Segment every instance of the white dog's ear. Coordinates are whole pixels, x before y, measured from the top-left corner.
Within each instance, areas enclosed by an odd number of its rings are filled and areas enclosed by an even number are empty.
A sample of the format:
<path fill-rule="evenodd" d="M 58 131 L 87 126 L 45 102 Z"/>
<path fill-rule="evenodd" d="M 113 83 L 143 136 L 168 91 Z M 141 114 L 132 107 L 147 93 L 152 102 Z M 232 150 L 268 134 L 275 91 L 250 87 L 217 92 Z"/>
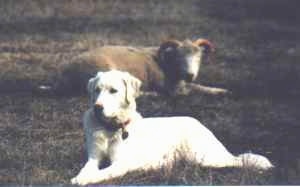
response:
<path fill-rule="evenodd" d="M 90 78 L 88 82 L 87 89 L 88 93 L 91 94 L 92 90 L 93 90 L 95 77 L 91 78 Z"/>
<path fill-rule="evenodd" d="M 88 95 L 89 93 L 89 99 L 90 105 L 91 107 L 94 103 L 95 97 L 95 85 L 100 77 L 102 73 L 103 72 L 98 72 L 95 77 L 94 77 L 90 79 L 89 79 L 87 87 Z"/>
<path fill-rule="evenodd" d="M 128 73 L 126 73 L 126 76 L 124 78 L 124 83 L 126 88 L 125 97 L 126 102 L 129 104 L 135 101 L 135 99 L 139 96 L 140 92 L 140 88 L 142 84 L 142 82 L 137 78 Z"/>

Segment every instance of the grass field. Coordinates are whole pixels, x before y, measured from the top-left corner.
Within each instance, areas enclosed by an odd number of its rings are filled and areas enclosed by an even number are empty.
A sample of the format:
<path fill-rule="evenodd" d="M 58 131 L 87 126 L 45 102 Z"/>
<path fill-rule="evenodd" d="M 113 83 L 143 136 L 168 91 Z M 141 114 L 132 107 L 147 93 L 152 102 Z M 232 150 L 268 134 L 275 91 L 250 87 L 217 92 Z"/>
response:
<path fill-rule="evenodd" d="M 69 61 L 73 56 L 93 48 L 107 44 L 142 46 L 158 45 L 164 39 L 171 37 L 180 39 L 204 37 L 214 42 L 216 46 L 215 63 L 204 64 L 200 72 L 199 83 L 230 89 L 234 94 L 221 97 L 193 94 L 187 97 L 166 98 L 162 96 L 143 96 L 138 99 L 138 110 L 145 116 L 161 116 L 186 115 L 195 117 L 215 133 L 218 138 L 235 154 L 249 151 L 267 156 L 275 164 L 275 169 L 264 173 L 246 169 L 216 169 L 204 168 L 183 158 L 174 163 L 173 167 L 152 171 L 138 171 L 130 173 L 123 177 L 106 182 L 116 184 L 164 184 L 207 185 L 283 185 L 300 184 L 300 149 L 298 143 L 300 139 L 300 83 L 300 23 L 299 2 L 278 0 L 228 0 L 224 1 L 210 0 L 165 1 L 153 0 L 146 1 L 134 0 L 97 1 L 92 0 L 80 1 L 26 1 L 2 0 L 0 4 L 0 178 L 0 184 L 68 184 L 71 177 L 75 176 L 83 164 L 84 150 L 83 130 L 80 123 L 82 114 L 87 108 L 87 96 L 74 93 L 65 95 L 48 94 L 37 92 L 35 88 L 41 84 L 50 84 L 60 81 L 57 75 L 60 65 Z"/>

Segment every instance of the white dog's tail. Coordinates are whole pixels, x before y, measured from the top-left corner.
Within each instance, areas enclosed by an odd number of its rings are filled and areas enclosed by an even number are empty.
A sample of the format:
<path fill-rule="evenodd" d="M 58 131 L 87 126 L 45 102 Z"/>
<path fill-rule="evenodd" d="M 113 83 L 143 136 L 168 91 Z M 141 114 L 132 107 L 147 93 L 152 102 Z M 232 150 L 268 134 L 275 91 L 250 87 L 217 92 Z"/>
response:
<path fill-rule="evenodd" d="M 248 167 L 252 167 L 254 168 L 266 170 L 270 169 L 274 167 L 270 161 L 265 157 L 261 155 L 250 153 L 243 153 L 245 154 L 241 154 L 236 157 L 235 158 L 235 166 L 240 167 L 244 167 L 244 166 Z"/>

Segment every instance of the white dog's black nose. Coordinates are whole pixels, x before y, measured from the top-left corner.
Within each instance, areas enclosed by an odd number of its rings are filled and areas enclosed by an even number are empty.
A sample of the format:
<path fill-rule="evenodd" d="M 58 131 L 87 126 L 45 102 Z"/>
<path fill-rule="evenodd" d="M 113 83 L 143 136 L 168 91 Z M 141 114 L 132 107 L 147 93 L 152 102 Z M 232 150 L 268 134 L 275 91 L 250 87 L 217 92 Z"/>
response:
<path fill-rule="evenodd" d="M 95 104 L 94 107 L 94 111 L 97 116 L 102 114 L 103 110 L 103 105 L 97 104 Z"/>

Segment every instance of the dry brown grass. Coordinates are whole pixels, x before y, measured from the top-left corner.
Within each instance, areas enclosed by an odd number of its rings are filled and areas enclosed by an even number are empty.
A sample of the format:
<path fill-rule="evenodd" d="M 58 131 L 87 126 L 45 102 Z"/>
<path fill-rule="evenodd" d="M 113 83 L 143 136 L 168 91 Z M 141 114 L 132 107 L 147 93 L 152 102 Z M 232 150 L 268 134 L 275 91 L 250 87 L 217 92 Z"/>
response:
<path fill-rule="evenodd" d="M 263 154 L 270 158 L 276 167 L 274 171 L 263 173 L 242 169 L 214 169 L 202 168 L 197 164 L 181 159 L 169 168 L 164 168 L 154 171 L 138 171 L 130 173 L 123 177 L 107 182 L 117 184 L 154 184 L 219 185 L 278 184 L 299 184 L 300 168 L 300 151 L 298 147 L 300 129 L 299 125 L 300 113 L 299 91 L 300 71 L 299 25 L 297 5 L 297 1 L 261 1 L 257 0 L 247 1 L 229 0 L 223 3 L 216 0 L 166 1 L 162 2 L 157 0 L 143 1 L 136 0 L 116 1 L 38 1 L 0 1 L 0 125 L 0 184 L 48 184 L 67 183 L 79 170 L 83 163 L 83 135 L 80 119 L 87 106 L 87 96 L 74 96 L 42 95 L 34 89 L 41 84 L 53 84 L 60 80 L 57 75 L 60 65 L 67 62 L 75 55 L 92 48 L 106 44 L 116 44 L 150 46 L 159 44 L 162 38 L 175 37 L 179 39 L 205 37 L 213 41 L 217 45 L 216 64 L 209 64 L 202 67 L 198 81 L 204 84 L 228 88 L 234 92 L 232 96 L 218 97 L 199 95 L 171 98 L 144 96 L 138 99 L 138 108 L 144 116 L 190 115 L 197 118 L 216 134 L 219 139 L 235 154 L 250 151 Z"/>

